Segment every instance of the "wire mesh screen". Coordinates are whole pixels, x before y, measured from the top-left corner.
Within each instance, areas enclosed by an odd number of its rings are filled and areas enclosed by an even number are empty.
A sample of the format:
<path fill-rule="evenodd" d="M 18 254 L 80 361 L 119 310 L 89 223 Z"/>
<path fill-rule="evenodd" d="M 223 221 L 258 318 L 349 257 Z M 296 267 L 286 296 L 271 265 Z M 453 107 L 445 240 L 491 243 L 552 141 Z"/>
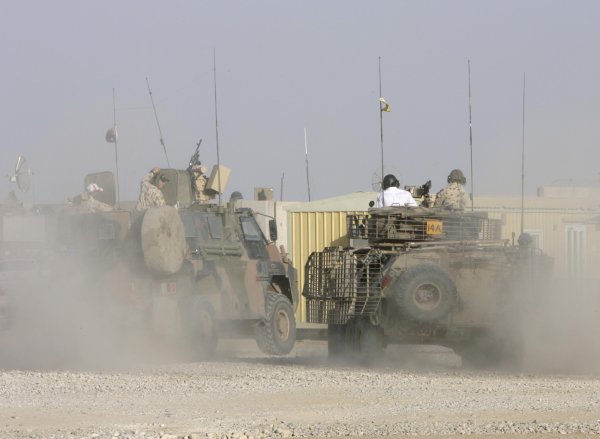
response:
<path fill-rule="evenodd" d="M 351 317 L 372 315 L 377 309 L 381 300 L 381 280 L 382 258 L 381 252 L 374 250 L 358 252 L 336 248 L 328 248 L 323 251 L 312 253 L 307 262 L 305 272 L 305 282 L 303 294 L 306 298 L 307 316 L 307 322 L 312 323 L 345 324 Z"/>
<path fill-rule="evenodd" d="M 399 211 L 384 208 L 378 213 L 347 215 L 348 237 L 356 239 L 368 239 L 371 243 L 417 241 L 436 241 L 443 240 L 454 241 L 477 240 L 501 240 L 501 220 L 489 219 L 486 213 L 478 213 L 424 212 L 420 210 L 413 213 L 406 209 Z"/>

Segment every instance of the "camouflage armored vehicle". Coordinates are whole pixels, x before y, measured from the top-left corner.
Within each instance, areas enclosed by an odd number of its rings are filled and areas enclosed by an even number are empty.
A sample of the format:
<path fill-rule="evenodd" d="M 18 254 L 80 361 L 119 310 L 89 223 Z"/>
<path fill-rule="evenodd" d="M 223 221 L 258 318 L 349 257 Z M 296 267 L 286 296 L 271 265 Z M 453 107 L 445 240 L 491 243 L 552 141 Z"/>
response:
<path fill-rule="evenodd" d="M 277 227 L 274 219 L 269 220 L 269 239 L 265 237 L 256 220 L 255 214 L 250 208 L 237 208 L 235 201 L 228 202 L 226 206 L 196 201 L 199 197 L 194 192 L 198 185 L 193 182 L 195 174 L 189 171 L 169 169 L 160 171 L 170 179 L 163 191 L 168 206 L 150 209 L 134 223 L 135 237 L 139 236 L 144 262 L 145 279 L 151 279 L 155 306 L 173 310 L 180 316 L 181 330 L 204 350 L 211 353 L 219 336 L 255 336 L 259 348 L 267 354 L 280 355 L 289 353 L 294 346 L 296 335 L 295 311 L 299 297 L 295 271 L 282 248 L 276 249 Z M 210 184 L 205 188 L 211 198 Z"/>
<path fill-rule="evenodd" d="M 453 212 L 430 208 L 387 207 L 369 210 L 368 215 L 348 215 L 348 236 L 352 247 L 344 248 L 335 247 L 312 253 L 306 263 L 303 295 L 306 299 L 307 322 L 328 324 L 328 347 L 330 356 L 351 353 L 367 361 L 375 358 L 388 343 L 435 344 L 452 348 L 463 357 L 463 361 L 481 365 L 486 361 L 515 360 L 519 352 L 519 317 L 530 291 L 533 275 L 549 269 L 551 260 L 527 245 L 514 246 L 500 239 L 500 221 L 491 219 L 483 212 Z"/>
<path fill-rule="evenodd" d="M 209 353 L 214 350 L 218 338 L 224 336 L 255 336 L 260 349 L 267 354 L 282 355 L 290 352 L 295 342 L 296 329 L 294 313 L 298 300 L 295 271 L 284 253 L 275 247 L 276 233 L 273 219 L 270 239 L 266 240 L 251 209 L 235 208 L 231 202 L 227 207 L 200 203 L 178 210 L 168 207 L 148 209 L 141 221 L 141 247 L 145 264 L 136 273 L 138 280 L 152 297 L 154 312 L 160 313 L 163 327 L 154 329 L 180 332 L 190 339 L 199 349 Z M 165 319 L 170 313 L 174 316 Z"/>
<path fill-rule="evenodd" d="M 5 215 L 3 223 L 4 232 L 0 244 L 1 249 L 15 248 L 15 252 L 3 252 L 0 268 L 0 290 L 9 295 L 28 294 L 3 281 L 15 273 L 21 276 L 17 285 L 24 286 L 23 279 L 39 278 L 41 284 L 48 285 L 49 281 L 76 277 L 81 294 L 92 294 L 110 319 L 106 327 L 124 328 L 128 325 L 140 325 L 153 333 L 186 340 L 202 354 L 213 353 L 219 337 L 234 336 L 255 337 L 258 345 L 265 353 L 279 355 L 290 353 L 295 342 L 296 328 L 294 313 L 298 300 L 296 273 L 282 247 L 279 251 L 275 245 L 277 233 L 275 220 L 269 222 L 269 239 L 264 236 L 251 209 L 237 208 L 233 202 L 223 205 L 195 202 L 192 184 L 192 174 L 186 170 L 164 169 L 160 171 L 170 179 L 164 190 L 167 206 L 151 208 L 142 213 L 116 208 L 113 175 L 109 172 L 91 174 L 85 177 L 85 185 L 93 183 L 105 189 L 98 196 L 98 201 L 113 207 L 111 211 L 84 211 L 78 206 L 55 207 L 43 213 L 24 212 Z M 35 229 L 35 250 L 22 257 L 31 240 L 29 236 Z M 11 269 L 17 262 L 28 265 L 17 271 Z M 29 229 L 24 218 L 35 221 Z M 21 229 L 17 236 L 9 227 Z"/>

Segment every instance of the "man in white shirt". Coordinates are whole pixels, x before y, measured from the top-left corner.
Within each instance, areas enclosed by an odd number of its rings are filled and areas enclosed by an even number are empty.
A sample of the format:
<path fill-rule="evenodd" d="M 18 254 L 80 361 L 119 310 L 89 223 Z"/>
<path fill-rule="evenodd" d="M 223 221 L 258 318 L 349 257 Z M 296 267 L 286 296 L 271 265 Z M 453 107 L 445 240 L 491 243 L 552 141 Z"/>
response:
<path fill-rule="evenodd" d="M 417 203 L 409 192 L 399 188 L 400 184 L 397 178 L 393 174 L 389 174 L 384 177 L 382 184 L 383 191 L 378 194 L 377 203 L 377 207 L 398 206 L 405 206 L 416 207 Z"/>

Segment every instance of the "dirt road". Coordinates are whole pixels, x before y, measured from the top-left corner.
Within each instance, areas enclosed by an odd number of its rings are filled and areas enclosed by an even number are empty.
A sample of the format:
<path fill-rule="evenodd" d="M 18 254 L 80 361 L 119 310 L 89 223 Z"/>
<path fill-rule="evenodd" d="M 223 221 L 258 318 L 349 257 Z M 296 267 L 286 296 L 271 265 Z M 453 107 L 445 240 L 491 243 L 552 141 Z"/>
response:
<path fill-rule="evenodd" d="M 0 438 L 153 438 L 174 439 L 178 437 L 205 438 L 337 437 L 342 436 L 366 437 L 407 435 L 440 436 L 469 434 L 484 438 L 488 435 L 544 436 L 600 434 L 600 379 L 594 376 L 493 373 L 462 370 L 459 357 L 443 349 L 416 347 L 390 348 L 383 361 L 370 368 L 349 364 L 333 364 L 328 361 L 324 342 L 299 342 L 291 355 L 284 358 L 266 358 L 249 342 L 223 343 L 216 360 L 205 362 L 183 362 L 168 358 L 149 364 L 116 364 L 111 367 L 44 371 L 0 369 Z"/>

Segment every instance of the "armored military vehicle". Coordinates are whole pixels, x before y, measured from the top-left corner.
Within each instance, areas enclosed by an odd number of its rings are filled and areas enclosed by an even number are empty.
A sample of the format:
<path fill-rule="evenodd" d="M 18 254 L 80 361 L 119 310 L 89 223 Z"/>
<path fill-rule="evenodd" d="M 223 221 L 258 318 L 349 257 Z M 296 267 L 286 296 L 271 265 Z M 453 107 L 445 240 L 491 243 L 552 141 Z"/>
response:
<path fill-rule="evenodd" d="M 519 352 L 519 318 L 531 289 L 534 274 L 548 273 L 552 260 L 526 245 L 515 246 L 500 238 L 501 221 L 489 218 L 486 212 L 454 212 L 422 207 L 386 207 L 369 210 L 368 214 L 347 216 L 348 236 L 351 246 L 346 248 L 334 247 L 312 253 L 306 264 L 303 294 L 306 299 L 307 322 L 328 324 L 328 352 L 332 356 L 351 353 L 366 361 L 375 358 L 388 343 L 436 344 L 452 348 L 463 357 L 464 362 L 483 366 L 485 362 L 517 360 Z"/>
<path fill-rule="evenodd" d="M 0 289 L 8 294 L 23 294 L 23 280 L 41 276 L 41 283 L 46 283 L 49 277 L 56 280 L 77 277 L 81 284 L 81 292 L 104 298 L 99 302 L 111 309 L 103 310 L 110 318 L 107 327 L 140 324 L 153 333 L 184 338 L 200 353 L 209 354 L 213 352 L 220 337 L 231 336 L 255 337 L 258 345 L 265 353 L 279 355 L 290 353 L 295 342 L 296 328 L 294 313 L 298 300 L 296 273 L 282 248 L 276 249 L 277 229 L 274 219 L 269 222 L 269 238 L 265 237 L 252 210 L 236 207 L 234 202 L 223 205 L 207 202 L 197 202 L 194 196 L 193 173 L 186 170 L 164 169 L 160 171 L 169 180 L 164 190 L 167 205 L 140 212 L 115 207 L 114 179 L 111 172 L 91 174 L 85 177 L 85 185 L 95 184 L 104 190 L 96 195 L 98 201 L 114 209 L 106 211 L 90 211 L 79 206 L 54 207 L 46 212 L 17 212 L 4 215 L 3 232 L 0 246 L 4 250 L 0 266 Z M 14 273 L 20 275 L 17 289 L 3 281 Z M 35 251 L 23 252 L 31 247 L 32 236 L 36 236 Z M 29 265 L 17 271 L 10 268 L 17 263 Z"/>
<path fill-rule="evenodd" d="M 278 250 L 273 242 L 277 239 L 274 220 L 271 220 L 271 235 L 268 241 L 259 227 L 252 210 L 245 208 L 235 208 L 232 202 L 226 206 L 198 204 L 179 210 L 169 207 L 153 208 L 146 211 L 140 223 L 140 240 L 144 266 L 135 272 L 144 289 L 153 297 L 153 312 L 161 314 L 158 321 L 163 323 L 161 330 L 179 330 L 202 350 L 211 353 L 214 349 L 218 338 L 227 335 L 255 335 L 258 345 L 265 353 L 279 355 L 289 353 L 294 345 L 296 332 L 294 311 L 298 301 L 295 272 L 282 249 Z"/>

